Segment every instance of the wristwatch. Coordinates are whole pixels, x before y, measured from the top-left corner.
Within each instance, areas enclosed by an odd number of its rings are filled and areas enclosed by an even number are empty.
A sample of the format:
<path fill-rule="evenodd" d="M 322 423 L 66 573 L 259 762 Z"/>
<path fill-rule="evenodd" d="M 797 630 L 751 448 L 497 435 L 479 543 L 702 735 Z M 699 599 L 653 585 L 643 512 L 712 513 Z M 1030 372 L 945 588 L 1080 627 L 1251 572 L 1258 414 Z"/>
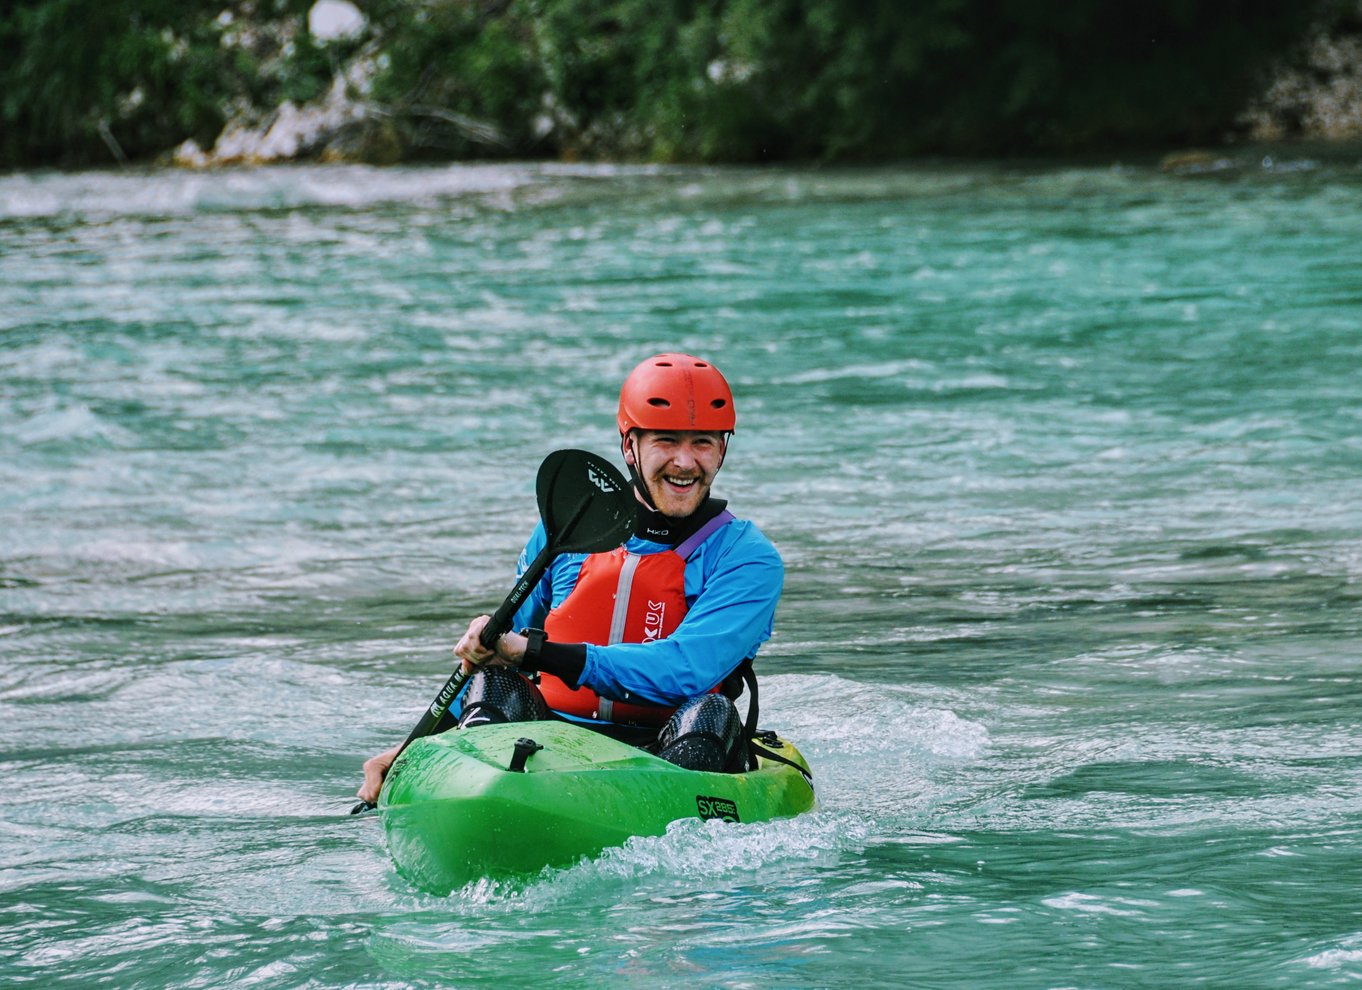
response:
<path fill-rule="evenodd" d="M 547 637 L 543 629 L 528 627 L 521 630 L 521 634 L 527 638 L 527 643 L 521 663 L 521 667 L 531 669 L 537 669 L 537 663 L 540 658 L 542 649 Z"/>

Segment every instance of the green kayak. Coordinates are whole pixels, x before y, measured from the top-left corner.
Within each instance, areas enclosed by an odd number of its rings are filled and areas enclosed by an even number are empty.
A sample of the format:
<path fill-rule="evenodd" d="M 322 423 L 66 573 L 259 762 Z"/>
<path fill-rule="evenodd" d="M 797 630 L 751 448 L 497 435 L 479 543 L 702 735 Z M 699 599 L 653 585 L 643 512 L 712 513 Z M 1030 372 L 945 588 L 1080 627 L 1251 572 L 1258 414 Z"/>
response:
<path fill-rule="evenodd" d="M 759 739 L 759 768 L 738 775 L 684 770 L 642 750 L 567 722 L 544 722 L 484 725 L 422 738 L 411 743 L 390 771 L 378 804 L 390 851 L 401 874 L 420 888 L 443 895 L 476 878 L 534 874 L 547 866 L 566 866 L 637 836 L 662 835 L 672 821 L 689 818 L 757 822 L 796 815 L 813 807 L 814 796 L 805 761 L 792 745 L 768 733 Z"/>

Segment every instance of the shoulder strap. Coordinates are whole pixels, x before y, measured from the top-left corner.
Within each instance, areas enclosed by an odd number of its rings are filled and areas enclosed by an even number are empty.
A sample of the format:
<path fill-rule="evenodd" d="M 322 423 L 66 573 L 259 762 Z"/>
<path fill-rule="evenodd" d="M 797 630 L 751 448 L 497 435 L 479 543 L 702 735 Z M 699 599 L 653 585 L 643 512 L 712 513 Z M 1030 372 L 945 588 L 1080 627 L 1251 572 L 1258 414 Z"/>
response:
<path fill-rule="evenodd" d="M 746 750 L 744 769 L 749 771 L 758 769 L 758 757 L 796 768 L 813 790 L 814 786 L 812 772 L 795 762 L 765 747 L 769 745 L 775 745 L 777 741 L 776 732 L 758 729 L 759 717 L 758 688 L 752 658 L 747 658 L 734 673 L 740 675 L 749 692 L 748 710 L 743 729 Z"/>
<path fill-rule="evenodd" d="M 759 710 L 758 685 L 753 665 L 753 660 L 750 656 L 744 660 L 735 673 L 741 677 L 747 688 L 749 693 L 747 713 L 743 728 L 743 736 L 746 746 L 744 769 L 754 771 L 757 767 L 757 755 L 753 738 L 757 735 L 760 715 Z"/>
<path fill-rule="evenodd" d="M 683 560 L 688 560 L 705 541 L 718 530 L 736 518 L 729 510 L 725 509 L 702 526 L 693 534 L 675 547 L 675 551 Z"/>

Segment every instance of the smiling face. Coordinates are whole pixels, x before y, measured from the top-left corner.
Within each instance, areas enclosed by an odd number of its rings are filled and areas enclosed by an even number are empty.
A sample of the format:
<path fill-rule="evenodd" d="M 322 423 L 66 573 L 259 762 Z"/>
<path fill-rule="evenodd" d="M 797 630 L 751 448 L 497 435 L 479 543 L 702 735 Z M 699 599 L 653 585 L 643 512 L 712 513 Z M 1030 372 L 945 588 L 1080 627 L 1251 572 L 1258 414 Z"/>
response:
<path fill-rule="evenodd" d="M 664 515 L 675 518 L 684 518 L 695 512 L 706 499 L 723 459 L 725 443 L 723 434 L 715 432 L 632 430 L 625 446 L 625 461 L 635 467 L 657 509 Z"/>

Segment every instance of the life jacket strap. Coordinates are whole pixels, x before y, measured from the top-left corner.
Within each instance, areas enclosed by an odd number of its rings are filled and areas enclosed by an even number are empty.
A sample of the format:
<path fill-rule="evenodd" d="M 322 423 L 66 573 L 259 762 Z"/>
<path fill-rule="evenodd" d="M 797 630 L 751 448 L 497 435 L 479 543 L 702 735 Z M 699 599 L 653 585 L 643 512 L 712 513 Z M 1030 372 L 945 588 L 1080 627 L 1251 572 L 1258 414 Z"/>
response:
<path fill-rule="evenodd" d="M 620 571 L 617 586 L 611 624 L 606 645 L 613 645 L 623 641 L 629 611 L 634 575 L 642 558 L 636 554 L 626 552 Z"/>
<path fill-rule="evenodd" d="M 725 509 L 699 528 L 696 532 L 676 546 L 673 550 L 684 560 L 688 560 L 713 533 L 736 518 L 731 511 Z"/>

